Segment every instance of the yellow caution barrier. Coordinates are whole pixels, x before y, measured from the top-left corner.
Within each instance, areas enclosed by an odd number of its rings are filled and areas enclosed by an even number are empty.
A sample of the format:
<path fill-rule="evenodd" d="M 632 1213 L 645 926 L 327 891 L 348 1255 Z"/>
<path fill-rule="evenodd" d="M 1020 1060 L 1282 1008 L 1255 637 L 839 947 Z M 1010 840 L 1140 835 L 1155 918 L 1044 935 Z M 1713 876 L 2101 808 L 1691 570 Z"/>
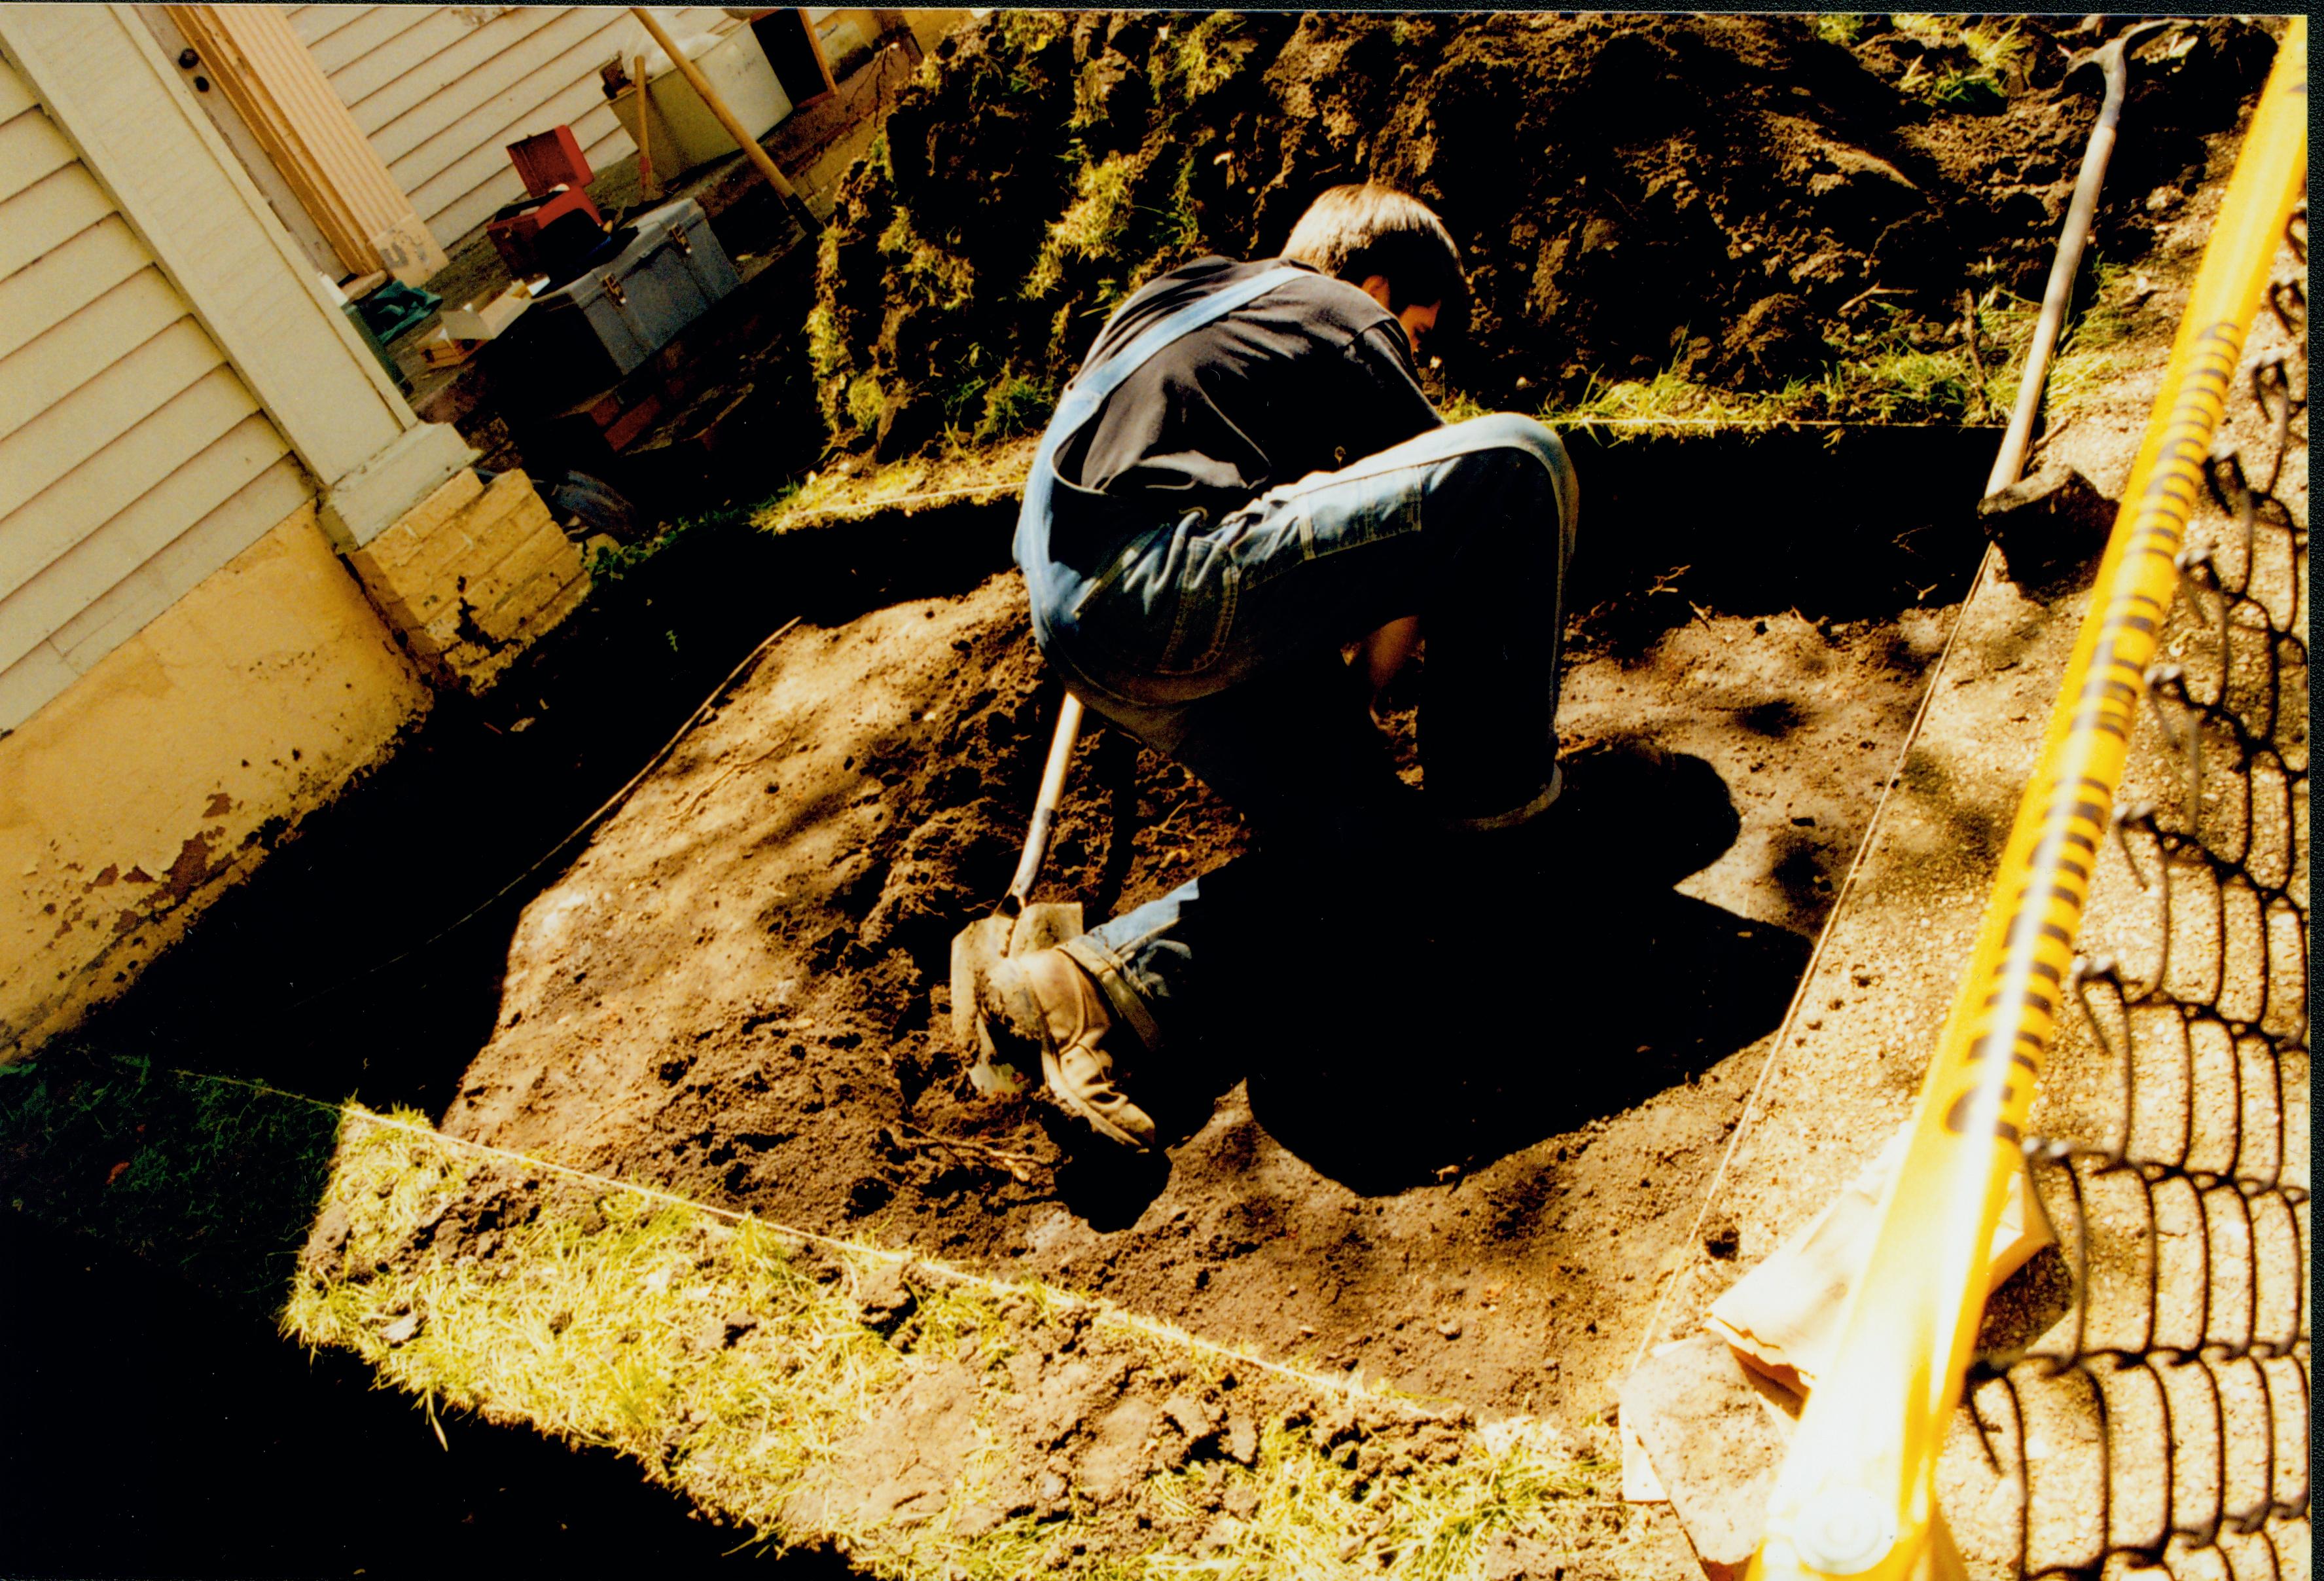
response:
<path fill-rule="evenodd" d="M 1748 1574 L 1760 1581 L 1851 1577 L 1885 1581 L 1960 1576 L 1962 1567 L 1936 1507 L 1935 1470 L 1949 1423 L 1960 1400 L 1986 1296 L 1985 1262 L 2067 989 L 2083 906 L 2179 573 L 2177 562 L 2208 454 L 2290 216 L 2304 188 L 2307 129 L 2305 18 L 2292 19 L 2240 154 L 2179 332 L 2033 780 L 2021 803 L 1961 991 L 1949 1016 L 1918 1101 L 1905 1159 L 1881 1201 L 1878 1241 L 1842 1315 L 1834 1361 L 1812 1393 L 1770 1503 L 1764 1539 Z"/>

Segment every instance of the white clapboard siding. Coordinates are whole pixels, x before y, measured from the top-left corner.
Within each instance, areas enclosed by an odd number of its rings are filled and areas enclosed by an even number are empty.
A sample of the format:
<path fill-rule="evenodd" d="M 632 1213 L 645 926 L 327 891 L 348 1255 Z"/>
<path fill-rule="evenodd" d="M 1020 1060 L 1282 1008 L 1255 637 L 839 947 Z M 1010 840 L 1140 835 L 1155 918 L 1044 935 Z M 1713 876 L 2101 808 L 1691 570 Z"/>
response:
<path fill-rule="evenodd" d="M 4 358 L 141 271 L 152 268 L 152 256 L 118 215 L 109 214 L 0 282 L 0 358 Z"/>
<path fill-rule="evenodd" d="M 81 606 L 49 639 L 70 661 L 80 656 L 93 637 L 119 624 L 125 608 L 140 612 L 139 624 L 168 605 L 150 602 L 156 585 L 180 595 L 314 496 L 296 459 L 270 453 L 271 424 L 254 415 L 222 437 L 124 515 L 123 523 L 139 528 L 134 557 L 115 548 L 112 532 L 89 541 L 44 572 L 43 583 L 54 578 L 70 593 L 70 586 L 108 582 L 107 593 Z M 186 561 L 187 546 L 208 542 L 224 552 L 199 563 Z M 156 572 L 155 561 L 167 554 L 173 564 Z M 37 583 L 27 596 L 41 593 Z"/>
<path fill-rule="evenodd" d="M 342 74 L 345 91 L 361 98 L 444 47 L 444 42 L 475 32 L 477 24 L 438 5 L 382 5 L 355 23 L 309 43 L 309 52 L 325 75 Z M 294 13 L 290 30 L 304 37 Z"/>
<path fill-rule="evenodd" d="M 600 169 L 632 153 L 634 146 L 603 97 L 597 71 L 637 28 L 626 9 L 618 7 L 296 5 L 289 8 L 290 22 L 440 245 L 450 248 L 478 229 L 495 209 L 522 195 L 522 185 L 505 155 L 506 143 L 569 124 L 592 166 Z M 661 9 L 681 33 L 726 31 L 739 24 L 714 6 Z"/>
<path fill-rule="evenodd" d="M 150 416 L 225 364 L 218 347 L 190 317 L 181 317 L 161 332 L 133 345 L 32 419 L 0 439 L 0 521 L 11 521 L 18 509 L 133 432 Z M 65 324 L 18 352 L 8 364 L 47 361 L 47 345 L 70 328 Z M 20 550 L 0 560 L 0 594 L 11 586 L 7 566 Z M 8 376 L 9 368 L 0 367 L 0 379 Z"/>
<path fill-rule="evenodd" d="M 32 106 L 35 101 L 23 79 L 12 69 L 0 70 L 0 120 L 12 118 Z"/>
<path fill-rule="evenodd" d="M 45 646 L 59 652 L 76 673 L 83 673 L 197 586 L 316 497 L 311 477 L 287 454 L 200 519 L 59 631 Z"/>
<path fill-rule="evenodd" d="M 194 585 L 216 571 L 314 495 L 313 485 L 250 391 L 14 69 L 0 62 L 0 730 L 12 729 Z"/>
<path fill-rule="evenodd" d="M 422 174 L 442 169 L 447 158 L 438 150 L 432 159 L 428 147 L 484 109 L 497 105 L 501 116 L 483 125 L 486 134 L 508 123 L 513 107 L 526 108 L 581 79 L 585 68 L 564 57 L 577 49 L 601 63 L 612 50 L 593 41 L 604 31 L 590 13 L 539 7 L 508 14 L 475 29 L 355 104 L 355 125 L 361 125 L 391 170 L 419 154 Z M 549 84 L 533 80 L 546 67 Z"/>
<path fill-rule="evenodd" d="M 34 182 L 0 206 L 0 279 L 16 272 L 115 212 L 112 202 L 81 165 L 73 163 Z"/>
<path fill-rule="evenodd" d="M 35 353 L 0 359 L 0 433 L 38 432 L 34 419 L 61 407 L 66 398 L 93 380 L 121 346 L 146 347 L 174 325 L 190 324 L 185 301 L 155 268 L 148 266 L 62 320 L 39 339 Z"/>
<path fill-rule="evenodd" d="M 356 7 L 330 5 L 304 7 L 310 14 L 350 13 L 340 25 L 311 36 L 307 23 L 294 13 L 292 25 L 327 75 L 356 62 L 435 17 L 459 23 L 442 7 L 390 4 L 382 6 Z"/>
<path fill-rule="evenodd" d="M 45 116 L 35 108 L 26 108 L 0 125 L 0 203 L 75 161 L 75 153 Z"/>
<path fill-rule="evenodd" d="M 219 365 L 171 393 L 105 447 L 97 465 L 76 466 L 14 511 L 0 517 L 0 534 L 9 541 L 9 553 L 0 557 L 0 597 L 6 596 L 75 544 L 104 528 L 115 515 L 255 409 L 247 390 L 230 369 Z M 10 458 L 0 455 L 0 473 L 6 472 Z"/>

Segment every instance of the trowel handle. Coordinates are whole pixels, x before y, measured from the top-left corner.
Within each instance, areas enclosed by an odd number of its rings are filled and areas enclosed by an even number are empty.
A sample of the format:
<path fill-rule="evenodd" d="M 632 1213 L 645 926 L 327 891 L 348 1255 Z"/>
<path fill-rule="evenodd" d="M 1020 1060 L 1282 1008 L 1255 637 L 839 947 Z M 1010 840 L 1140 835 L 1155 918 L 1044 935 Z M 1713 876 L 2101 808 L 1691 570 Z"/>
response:
<path fill-rule="evenodd" d="M 1083 705 L 1076 696 L 1065 693 L 1041 781 L 1024 851 L 1001 906 L 1004 911 L 1012 916 L 1023 907 L 1044 861 L 1083 717 Z"/>

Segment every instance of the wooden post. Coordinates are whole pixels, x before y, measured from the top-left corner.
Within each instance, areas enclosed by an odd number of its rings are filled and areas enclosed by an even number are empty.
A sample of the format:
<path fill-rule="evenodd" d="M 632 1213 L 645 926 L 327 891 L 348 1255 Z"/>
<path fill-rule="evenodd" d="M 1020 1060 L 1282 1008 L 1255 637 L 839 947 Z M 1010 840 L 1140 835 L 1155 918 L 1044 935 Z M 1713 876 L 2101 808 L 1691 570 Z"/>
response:
<path fill-rule="evenodd" d="M 261 5 L 170 5 L 163 8 L 295 193 L 349 274 L 387 270 L 407 284 L 420 284 L 445 266 L 447 257 L 279 7 Z"/>
<path fill-rule="evenodd" d="M 836 83 L 813 21 L 807 7 L 793 9 L 805 35 L 808 48 L 822 79 L 824 95 L 836 92 Z"/>
<path fill-rule="evenodd" d="M 644 69 L 645 56 L 640 52 L 633 60 L 632 90 L 636 98 L 638 116 L 638 134 L 637 138 L 641 196 L 648 201 L 657 201 L 662 195 L 659 180 L 652 164 L 650 137 L 651 112 Z"/>
<path fill-rule="evenodd" d="M 634 14 L 745 154 L 775 190 L 779 197 L 812 235 L 824 230 L 823 223 L 805 203 L 755 137 L 752 136 L 693 62 L 685 56 L 670 35 L 647 7 L 632 7 Z"/>

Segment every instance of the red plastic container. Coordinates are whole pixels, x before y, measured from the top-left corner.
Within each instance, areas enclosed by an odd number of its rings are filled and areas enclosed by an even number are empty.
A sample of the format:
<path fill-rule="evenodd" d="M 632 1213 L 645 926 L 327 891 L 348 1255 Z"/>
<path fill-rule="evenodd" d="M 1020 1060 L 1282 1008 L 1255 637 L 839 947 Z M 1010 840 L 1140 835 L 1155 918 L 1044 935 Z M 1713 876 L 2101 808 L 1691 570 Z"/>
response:
<path fill-rule="evenodd" d="M 487 223 L 487 233 L 514 277 L 522 278 L 540 271 L 543 262 L 534 245 L 536 236 L 554 220 L 572 212 L 585 213 L 593 223 L 603 225 L 602 216 L 584 190 L 594 175 L 569 125 L 562 125 L 507 145 L 507 152 L 526 189 L 528 199 L 503 208 Z"/>
<path fill-rule="evenodd" d="M 549 131 L 508 144 L 506 150 L 528 192 L 542 195 L 560 184 L 576 189 L 584 188 L 592 180 L 592 171 L 569 125 L 559 125 Z"/>

